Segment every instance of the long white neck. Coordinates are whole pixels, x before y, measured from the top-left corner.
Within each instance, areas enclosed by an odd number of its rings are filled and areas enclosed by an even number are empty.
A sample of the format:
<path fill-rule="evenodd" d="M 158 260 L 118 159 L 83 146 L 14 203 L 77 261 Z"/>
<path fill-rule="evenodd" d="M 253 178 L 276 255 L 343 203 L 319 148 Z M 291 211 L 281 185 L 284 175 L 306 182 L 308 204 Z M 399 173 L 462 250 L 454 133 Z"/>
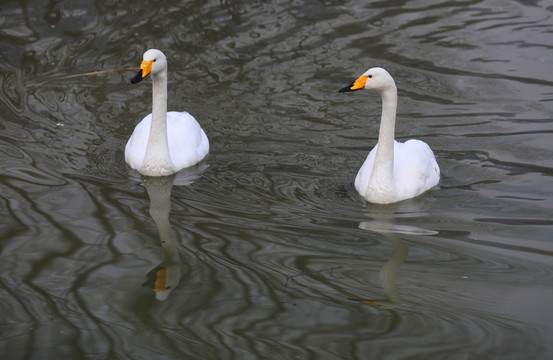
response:
<path fill-rule="evenodd" d="M 370 187 L 379 186 L 385 186 L 389 187 L 389 191 L 392 191 L 393 168 L 394 160 L 394 142 L 395 124 L 397 105 L 397 91 L 395 85 L 382 91 L 381 90 L 382 106 L 382 111 L 377 150 L 369 184 Z"/>
<path fill-rule="evenodd" d="M 168 146 L 167 129 L 167 69 L 152 76 L 152 101 L 152 118 L 150 132 L 144 160 L 142 167 L 142 173 L 146 175 L 155 176 L 160 176 L 172 174 L 174 170 Z"/>

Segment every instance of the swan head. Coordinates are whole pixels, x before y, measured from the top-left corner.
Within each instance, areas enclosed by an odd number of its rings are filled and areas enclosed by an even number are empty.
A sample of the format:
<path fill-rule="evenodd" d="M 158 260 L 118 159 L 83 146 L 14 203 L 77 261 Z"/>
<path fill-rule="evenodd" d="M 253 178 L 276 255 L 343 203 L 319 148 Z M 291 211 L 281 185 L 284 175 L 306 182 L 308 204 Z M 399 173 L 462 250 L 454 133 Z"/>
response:
<path fill-rule="evenodd" d="M 159 50 L 155 49 L 148 49 L 143 55 L 143 60 L 140 67 L 139 71 L 133 79 L 131 79 L 131 83 L 137 83 L 143 80 L 145 77 L 151 73 L 153 77 L 154 76 L 159 73 L 167 69 L 167 63 L 165 55 Z"/>
<path fill-rule="evenodd" d="M 395 83 L 393 79 L 389 73 L 384 69 L 379 67 L 375 67 L 368 70 L 351 84 L 339 90 L 339 92 L 346 92 L 360 90 L 365 89 L 370 90 L 374 90 L 383 91 L 396 88 Z"/>

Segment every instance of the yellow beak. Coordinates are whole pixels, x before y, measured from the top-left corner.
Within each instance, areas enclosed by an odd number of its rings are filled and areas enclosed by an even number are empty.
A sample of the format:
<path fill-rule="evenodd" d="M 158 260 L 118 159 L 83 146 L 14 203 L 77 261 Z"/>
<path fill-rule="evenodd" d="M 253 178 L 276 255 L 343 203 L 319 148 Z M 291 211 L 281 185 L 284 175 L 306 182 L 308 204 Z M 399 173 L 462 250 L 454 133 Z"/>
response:
<path fill-rule="evenodd" d="M 153 61 L 147 61 L 143 60 L 140 67 L 140 70 L 142 70 L 142 77 L 144 78 L 151 72 Z"/>
<path fill-rule="evenodd" d="M 368 77 L 366 76 L 361 76 L 357 79 L 356 79 L 351 88 L 351 90 L 356 90 L 364 88 L 367 80 L 368 80 Z"/>
<path fill-rule="evenodd" d="M 368 78 L 368 76 L 360 76 L 359 78 L 354 81 L 356 82 L 354 82 L 348 86 L 345 87 L 339 90 L 339 92 L 344 92 L 353 91 L 357 90 L 362 89 L 365 87 L 366 82 Z"/>
<path fill-rule="evenodd" d="M 140 68 L 140 69 L 133 79 L 131 79 L 131 83 L 135 84 L 141 81 L 151 72 L 153 61 L 142 61 Z"/>

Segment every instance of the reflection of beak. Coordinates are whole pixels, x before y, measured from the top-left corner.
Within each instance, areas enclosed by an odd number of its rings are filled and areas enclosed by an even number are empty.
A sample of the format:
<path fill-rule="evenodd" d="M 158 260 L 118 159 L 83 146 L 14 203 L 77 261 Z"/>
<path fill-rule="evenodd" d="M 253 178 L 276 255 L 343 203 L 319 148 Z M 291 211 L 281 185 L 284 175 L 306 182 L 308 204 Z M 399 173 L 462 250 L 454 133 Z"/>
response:
<path fill-rule="evenodd" d="M 147 61 L 143 60 L 141 64 L 139 72 L 137 73 L 135 77 L 131 79 L 131 83 L 135 84 L 141 81 L 151 72 L 153 61 Z"/>
<path fill-rule="evenodd" d="M 347 92 L 352 91 L 359 90 L 364 88 L 367 80 L 369 78 L 366 76 L 361 76 L 357 79 L 351 84 L 339 90 L 339 92 Z"/>
<path fill-rule="evenodd" d="M 165 261 L 152 270 L 148 272 L 146 281 L 141 285 L 154 291 L 156 299 L 161 301 L 165 300 L 176 287 L 179 284 L 181 276 L 181 265 L 180 260 L 176 262 L 167 262 Z"/>
<path fill-rule="evenodd" d="M 157 292 L 168 289 L 166 288 L 166 284 L 167 270 L 164 268 L 160 268 L 156 273 L 156 279 L 154 285 L 154 291 Z"/>
<path fill-rule="evenodd" d="M 166 290 L 167 270 L 164 266 L 160 266 L 162 267 L 157 267 L 151 271 L 147 275 L 147 281 L 142 284 L 142 286 L 150 288 L 157 292 L 164 290 Z"/>

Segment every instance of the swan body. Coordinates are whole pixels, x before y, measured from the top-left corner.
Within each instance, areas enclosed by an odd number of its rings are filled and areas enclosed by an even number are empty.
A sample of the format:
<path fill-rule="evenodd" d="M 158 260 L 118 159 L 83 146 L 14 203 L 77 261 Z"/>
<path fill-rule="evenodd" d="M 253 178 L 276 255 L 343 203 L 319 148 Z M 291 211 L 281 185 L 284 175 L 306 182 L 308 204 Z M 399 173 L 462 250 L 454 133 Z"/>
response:
<path fill-rule="evenodd" d="M 339 91 L 344 92 L 365 89 L 380 91 L 382 101 L 382 112 L 378 143 L 370 152 L 355 178 L 355 187 L 360 195 L 372 203 L 386 204 L 397 202 L 418 196 L 438 184 L 440 177 L 440 170 L 433 153 L 429 146 L 425 142 L 418 140 L 409 140 L 404 143 L 399 142 L 394 139 L 397 104 L 397 91 L 394 80 L 386 70 L 376 67 L 368 70 L 352 84 Z"/>
<path fill-rule="evenodd" d="M 135 83 L 139 82 L 151 73 L 152 77 L 152 113 L 146 116 L 135 128 L 125 147 L 125 159 L 131 168 L 136 169 L 140 174 L 148 176 L 166 176 L 175 173 L 184 168 L 190 167 L 201 161 L 209 153 L 209 142 L 207 136 L 193 116 L 186 112 L 167 112 L 167 63 L 165 55 L 161 51 L 154 49 L 150 49 L 144 53 L 142 62 L 139 72 L 130 82 Z"/>

